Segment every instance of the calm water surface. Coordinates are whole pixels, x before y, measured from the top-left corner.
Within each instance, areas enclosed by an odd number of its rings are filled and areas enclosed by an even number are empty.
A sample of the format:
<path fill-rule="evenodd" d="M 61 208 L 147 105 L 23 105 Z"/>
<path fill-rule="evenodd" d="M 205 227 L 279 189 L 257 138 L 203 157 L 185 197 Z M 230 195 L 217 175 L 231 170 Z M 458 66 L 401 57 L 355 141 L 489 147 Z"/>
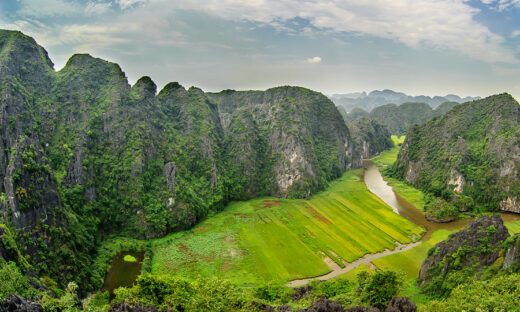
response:
<path fill-rule="evenodd" d="M 106 274 L 102 291 L 109 291 L 111 301 L 114 297 L 113 290 L 119 287 L 131 287 L 140 273 L 144 256 L 144 252 L 123 251 L 116 254 L 111 261 L 110 267 Z M 124 255 L 130 255 L 136 258 L 137 262 L 130 262 L 124 261 Z"/>
<path fill-rule="evenodd" d="M 368 189 L 392 208 L 397 213 L 405 218 L 426 229 L 426 232 L 420 241 L 423 241 L 429 238 L 434 230 L 440 229 L 453 230 L 457 230 L 466 226 L 470 219 L 459 219 L 449 223 L 437 223 L 426 220 L 424 213 L 409 203 L 403 198 L 394 192 L 392 187 L 388 186 L 381 175 L 377 165 L 371 160 L 368 159 L 363 161 L 364 171 L 364 181 Z M 502 213 L 501 216 L 505 222 L 511 222 L 520 221 L 520 214 Z"/>

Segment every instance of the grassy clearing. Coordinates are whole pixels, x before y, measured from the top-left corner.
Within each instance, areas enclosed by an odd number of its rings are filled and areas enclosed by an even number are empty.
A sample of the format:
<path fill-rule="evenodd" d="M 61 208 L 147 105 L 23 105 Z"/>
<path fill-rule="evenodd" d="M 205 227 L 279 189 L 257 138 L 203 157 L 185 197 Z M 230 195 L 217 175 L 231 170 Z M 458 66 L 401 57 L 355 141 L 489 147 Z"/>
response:
<path fill-rule="evenodd" d="M 384 151 L 377 156 L 373 157 L 372 159 L 379 167 L 383 167 L 384 168 L 388 166 L 391 166 L 396 160 L 400 149 L 401 148 L 396 146 L 390 149 Z"/>
<path fill-rule="evenodd" d="M 137 259 L 133 256 L 128 254 L 124 256 L 123 259 L 126 262 L 137 262 Z"/>
<path fill-rule="evenodd" d="M 506 222 L 505 225 L 508 229 L 510 234 L 512 235 L 518 233 L 520 233 L 520 221 L 516 221 L 518 222 Z"/>
<path fill-rule="evenodd" d="M 347 279 L 353 281 L 357 280 L 357 274 L 358 274 L 364 271 L 369 271 L 367 272 L 373 273 L 373 270 L 371 269 L 367 266 L 363 264 L 348 272 L 335 277 L 335 279 Z"/>
<path fill-rule="evenodd" d="M 402 145 L 403 144 L 406 137 L 407 136 L 403 136 L 405 135 L 399 137 L 396 135 L 391 135 L 391 139 L 395 147 Z"/>
<path fill-rule="evenodd" d="M 417 278 L 421 264 L 427 256 L 427 252 L 436 244 L 446 239 L 450 234 L 456 231 L 440 230 L 436 230 L 430 238 L 415 248 L 399 253 L 391 255 L 372 261 L 375 266 L 380 269 L 398 271 L 402 272 L 408 279 Z"/>
<path fill-rule="evenodd" d="M 395 240 L 401 243 L 410 243 L 413 236 L 419 237 L 423 229 L 396 214 L 378 198 L 367 190 L 365 184 L 360 181 L 361 170 L 354 170 L 346 173 L 339 179 L 333 182 L 327 190 L 307 200 L 291 200 L 271 198 L 263 198 L 230 204 L 224 211 L 208 219 L 191 230 L 173 234 L 152 241 L 153 256 L 152 263 L 152 273 L 175 273 L 190 278 L 201 276 L 212 276 L 230 280 L 243 285 L 252 285 L 269 281 L 283 282 L 294 279 L 319 276 L 328 273 L 330 269 L 323 261 L 325 254 L 339 265 L 343 266 L 342 259 L 351 262 L 368 253 L 380 252 L 387 248 L 393 249 Z"/>
<path fill-rule="evenodd" d="M 403 182 L 393 178 L 383 175 L 384 179 L 387 183 L 387 184 L 393 188 L 394 192 L 398 194 L 411 204 L 421 211 L 424 211 L 425 202 L 424 199 L 424 193 L 420 190 Z"/>

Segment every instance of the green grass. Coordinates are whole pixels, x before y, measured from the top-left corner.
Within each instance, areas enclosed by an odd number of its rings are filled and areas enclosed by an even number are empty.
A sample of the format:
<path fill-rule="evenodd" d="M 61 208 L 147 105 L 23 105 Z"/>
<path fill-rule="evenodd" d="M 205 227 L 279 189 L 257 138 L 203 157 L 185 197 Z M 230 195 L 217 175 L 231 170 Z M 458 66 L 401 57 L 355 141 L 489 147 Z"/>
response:
<path fill-rule="evenodd" d="M 371 159 L 379 165 L 377 166 L 382 166 L 384 167 L 392 165 L 395 161 L 396 160 L 402 144 L 403 144 L 406 137 L 404 136 L 399 137 L 395 135 L 391 135 L 391 139 L 394 146 L 394 147 L 385 151 L 384 151 L 379 155 Z"/>
<path fill-rule="evenodd" d="M 391 135 L 391 139 L 394 145 L 395 146 L 399 146 L 404 143 L 404 141 L 406 137 L 407 136 L 403 136 L 405 135 L 399 137 L 395 135 Z"/>
<path fill-rule="evenodd" d="M 390 149 L 384 151 L 380 154 L 379 155 L 372 158 L 373 161 L 380 167 L 386 167 L 392 165 L 396 160 L 400 149 L 401 148 L 396 146 Z"/>
<path fill-rule="evenodd" d="M 337 276 L 336 279 L 347 279 L 352 281 L 356 281 L 357 279 L 357 274 L 358 274 L 364 271 L 369 271 L 367 272 L 373 273 L 373 270 L 371 269 L 367 266 L 363 264 L 362 264 L 352 270 L 345 273 Z"/>
<path fill-rule="evenodd" d="M 401 243 L 409 243 L 414 235 L 419 237 L 423 229 L 396 214 L 378 198 L 368 191 L 364 183 L 360 181 L 361 170 L 348 171 L 339 179 L 333 182 L 327 190 L 307 200 L 299 199 L 292 200 L 271 198 L 261 198 L 243 202 L 232 203 L 222 212 L 204 221 L 192 230 L 172 234 L 152 241 L 153 254 L 152 265 L 152 273 L 174 273 L 190 278 L 213 276 L 230 280 L 243 285 L 253 285 L 272 281 L 283 282 L 294 279 L 319 276 L 330 272 L 330 268 L 323 262 L 323 255 L 327 255 L 342 267 L 342 259 L 351 262 L 368 253 L 376 253 L 388 248 L 393 249 L 395 240 Z"/>
<path fill-rule="evenodd" d="M 427 240 L 418 246 L 409 250 L 377 259 L 371 262 L 379 269 L 387 270 L 400 271 L 408 278 L 417 278 L 422 263 L 427 256 L 427 252 L 436 244 L 446 239 L 450 234 L 456 231 L 440 230 L 436 230 Z"/>
<path fill-rule="evenodd" d="M 414 206 L 419 210 L 424 211 L 425 202 L 424 199 L 424 194 L 422 191 L 399 180 L 383 175 L 384 180 L 386 181 L 388 185 L 392 187 L 395 193 L 396 193 L 402 197 L 408 202 Z"/>
<path fill-rule="evenodd" d="M 513 235 L 517 233 L 520 233 L 520 221 L 516 221 L 518 222 L 505 222 L 505 225 L 508 229 L 510 234 Z"/>
<path fill-rule="evenodd" d="M 133 256 L 128 254 L 124 256 L 123 259 L 126 262 L 137 262 L 137 259 Z"/>

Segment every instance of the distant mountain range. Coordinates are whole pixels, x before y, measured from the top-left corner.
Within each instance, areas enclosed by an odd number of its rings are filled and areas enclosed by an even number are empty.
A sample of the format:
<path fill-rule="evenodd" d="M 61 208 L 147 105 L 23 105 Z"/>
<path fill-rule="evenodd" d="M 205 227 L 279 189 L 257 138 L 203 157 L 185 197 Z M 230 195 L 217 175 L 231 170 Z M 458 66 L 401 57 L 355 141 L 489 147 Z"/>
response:
<path fill-rule="evenodd" d="M 434 109 L 424 102 L 407 102 L 400 105 L 392 104 L 387 104 L 377 107 L 370 111 L 370 113 L 360 108 L 353 108 L 348 114 L 342 106 L 338 106 L 338 110 L 339 110 L 350 129 L 350 125 L 352 121 L 369 118 L 376 121 L 383 126 L 386 127 L 390 134 L 401 135 L 405 135 L 410 125 L 417 124 L 422 124 L 435 117 L 443 115 L 454 107 L 461 104 L 457 102 L 445 102 L 441 104 Z"/>
<path fill-rule="evenodd" d="M 344 94 L 333 94 L 328 97 L 338 106 L 342 106 L 349 113 L 353 108 L 358 107 L 368 111 L 380 106 L 391 103 L 398 105 L 409 102 L 420 102 L 429 104 L 433 109 L 445 102 L 455 102 L 462 103 L 480 99 L 480 97 L 467 97 L 461 98 L 460 96 L 451 94 L 444 96 L 435 96 L 433 97 L 421 95 L 417 96 L 411 96 L 401 92 L 397 92 L 386 89 L 381 91 L 375 90 L 367 94 L 366 92 L 359 92 Z"/>

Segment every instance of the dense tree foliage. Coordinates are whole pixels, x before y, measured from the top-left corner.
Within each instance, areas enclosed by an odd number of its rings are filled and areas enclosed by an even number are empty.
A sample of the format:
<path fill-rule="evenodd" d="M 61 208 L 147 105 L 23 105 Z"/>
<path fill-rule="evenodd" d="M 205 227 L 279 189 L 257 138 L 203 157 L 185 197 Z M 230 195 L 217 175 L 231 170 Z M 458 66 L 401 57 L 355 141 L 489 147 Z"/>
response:
<path fill-rule="evenodd" d="M 520 181 L 516 169 L 520 152 L 520 129 L 519 125 L 520 107 L 517 101 L 508 94 L 502 94 L 459 105 L 443 116 L 435 118 L 421 126 L 415 126 L 410 129 L 397 160 L 391 169 L 393 176 L 407 181 L 430 193 L 443 198 L 451 204 L 458 206 L 462 210 L 472 209 L 475 204 L 479 210 L 495 211 L 500 209 L 506 211 L 519 212 Z"/>
<path fill-rule="evenodd" d="M 7 246 L 9 259 L 24 267 L 26 261 L 39 276 L 46 276 L 49 286 L 55 282 L 62 288 L 72 281 L 78 285 L 80 294 L 99 288 L 102 274 L 99 268 L 106 263 L 108 253 L 100 247 L 104 241 L 123 236 L 138 239 L 159 237 L 173 231 L 189 228 L 209 214 L 220 211 L 230 201 L 268 195 L 288 197 L 304 197 L 324 188 L 329 182 L 351 167 L 355 152 L 347 128 L 333 103 L 322 94 L 299 87 L 279 87 L 265 91 L 237 92 L 229 90 L 210 95 L 195 87 L 186 89 L 177 83 L 168 83 L 157 95 L 157 87 L 149 77 L 142 77 L 131 87 L 119 65 L 83 54 L 73 55 L 62 70 L 55 72 L 45 50 L 32 39 L 18 32 L 0 31 L 0 115 L 0 208 L 3 218 L 0 223 L 12 230 L 4 238 L 14 237 Z"/>

